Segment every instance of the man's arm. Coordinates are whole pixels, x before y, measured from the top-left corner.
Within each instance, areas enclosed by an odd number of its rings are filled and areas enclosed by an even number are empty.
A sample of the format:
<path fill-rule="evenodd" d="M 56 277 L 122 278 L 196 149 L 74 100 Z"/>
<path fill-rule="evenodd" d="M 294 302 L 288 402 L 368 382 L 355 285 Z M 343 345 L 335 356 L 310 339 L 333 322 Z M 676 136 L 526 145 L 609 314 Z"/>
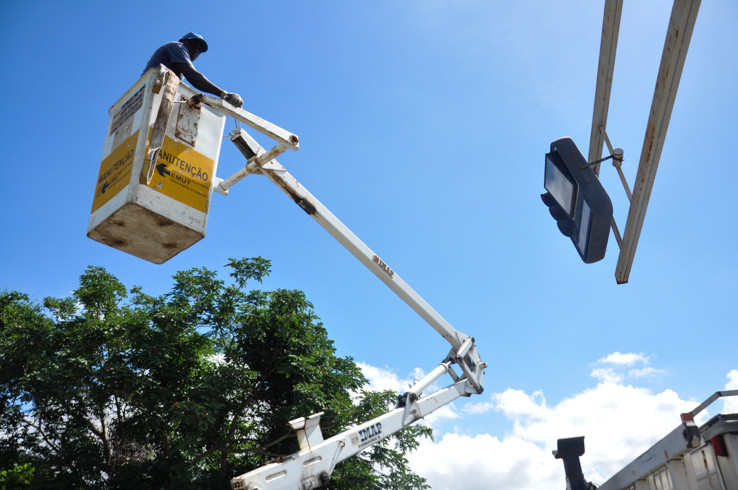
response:
<path fill-rule="evenodd" d="M 185 76 L 185 78 L 197 89 L 217 96 L 237 107 L 243 106 L 243 101 L 239 95 L 235 93 L 230 93 L 220 88 L 211 82 L 203 75 L 195 69 L 191 63 L 174 63 L 174 68 Z"/>
<path fill-rule="evenodd" d="M 210 81 L 202 74 L 196 70 L 192 64 L 188 63 L 173 63 L 175 70 L 183 74 L 187 80 L 191 83 L 194 88 L 220 97 L 224 91 Z"/>

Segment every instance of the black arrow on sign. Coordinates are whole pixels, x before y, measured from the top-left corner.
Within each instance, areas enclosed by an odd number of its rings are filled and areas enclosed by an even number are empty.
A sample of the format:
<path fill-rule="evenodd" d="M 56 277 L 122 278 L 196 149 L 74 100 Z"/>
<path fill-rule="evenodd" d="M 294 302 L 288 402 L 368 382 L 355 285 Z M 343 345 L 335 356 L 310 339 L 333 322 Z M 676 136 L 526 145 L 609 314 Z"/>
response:
<path fill-rule="evenodd" d="M 109 182 L 106 181 L 103 185 L 101 189 L 101 193 L 104 194 L 109 186 L 110 185 Z"/>
<path fill-rule="evenodd" d="M 170 174 L 172 173 L 170 171 L 166 169 L 166 164 L 161 163 L 163 164 L 157 164 L 156 169 L 161 176 L 171 175 Z"/>

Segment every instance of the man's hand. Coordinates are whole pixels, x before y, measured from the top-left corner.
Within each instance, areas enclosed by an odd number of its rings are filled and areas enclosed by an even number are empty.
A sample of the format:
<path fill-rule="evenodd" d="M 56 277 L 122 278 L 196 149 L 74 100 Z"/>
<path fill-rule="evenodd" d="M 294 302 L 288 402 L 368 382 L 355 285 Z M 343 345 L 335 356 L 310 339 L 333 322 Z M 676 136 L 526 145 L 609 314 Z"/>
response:
<path fill-rule="evenodd" d="M 242 99 L 238 94 L 225 92 L 221 97 L 224 100 L 232 105 L 236 107 L 242 107 L 243 103 Z"/>

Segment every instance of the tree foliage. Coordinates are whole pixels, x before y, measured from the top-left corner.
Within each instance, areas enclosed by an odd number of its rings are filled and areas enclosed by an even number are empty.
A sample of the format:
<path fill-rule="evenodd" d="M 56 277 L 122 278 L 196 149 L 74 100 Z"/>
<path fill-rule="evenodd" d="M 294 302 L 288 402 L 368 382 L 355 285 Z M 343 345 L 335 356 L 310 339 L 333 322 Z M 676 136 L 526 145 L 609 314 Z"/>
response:
<path fill-rule="evenodd" d="M 146 295 L 139 286 L 129 290 L 102 267 L 87 267 L 77 288 L 69 298 L 47 298 L 39 305 L 20 292 L 0 292 L 0 397 L 4 406 L 0 417 L 0 483 L 3 487 L 104 488 L 229 488 L 229 480 L 273 458 L 294 452 L 298 445 L 286 425 L 289 420 L 323 410 L 322 427 L 328 436 L 383 412 L 395 398 L 394 392 L 364 392 L 366 380 L 352 358 L 336 356 L 335 348 L 303 292 L 295 290 L 246 290 L 247 282 L 260 281 L 270 273 L 270 262 L 261 258 L 229 260 L 230 280 L 225 282 L 209 269 L 196 268 L 176 273 L 170 293 L 159 296 Z M 417 446 L 419 437 L 431 435 L 427 427 L 413 426 L 336 467 L 329 489 L 428 488 L 424 480 L 411 472 L 404 455 Z"/>

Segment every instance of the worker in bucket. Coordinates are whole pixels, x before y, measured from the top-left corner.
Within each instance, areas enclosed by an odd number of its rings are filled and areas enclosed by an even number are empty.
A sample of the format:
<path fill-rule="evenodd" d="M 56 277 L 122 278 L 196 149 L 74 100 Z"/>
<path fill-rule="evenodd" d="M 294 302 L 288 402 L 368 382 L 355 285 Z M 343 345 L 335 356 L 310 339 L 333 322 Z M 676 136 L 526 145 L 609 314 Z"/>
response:
<path fill-rule="evenodd" d="M 158 48 L 151 57 L 144 69 L 144 73 L 152 67 L 157 67 L 162 64 L 175 73 L 181 79 L 186 78 L 194 88 L 217 96 L 238 108 L 243 105 L 243 100 L 238 94 L 224 91 L 211 82 L 202 74 L 196 70 L 193 64 L 200 54 L 208 51 L 208 44 L 201 35 L 190 32 L 182 37 L 178 42 L 169 42 Z"/>

